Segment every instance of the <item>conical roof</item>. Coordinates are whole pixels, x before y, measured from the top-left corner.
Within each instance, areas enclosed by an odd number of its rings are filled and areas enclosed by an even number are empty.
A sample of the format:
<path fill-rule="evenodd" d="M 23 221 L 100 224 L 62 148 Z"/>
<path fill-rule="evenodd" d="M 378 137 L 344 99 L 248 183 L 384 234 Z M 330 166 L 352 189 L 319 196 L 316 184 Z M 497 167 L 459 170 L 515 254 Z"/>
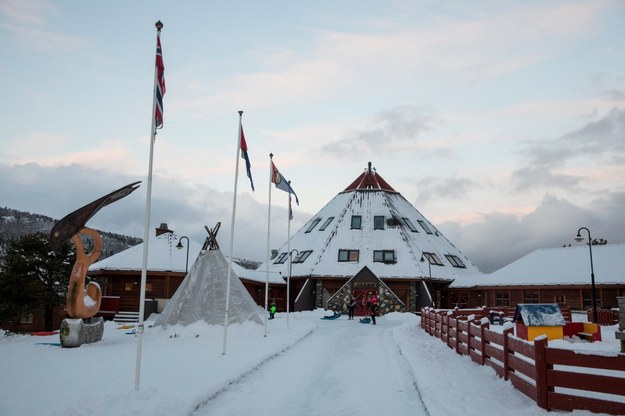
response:
<path fill-rule="evenodd" d="M 419 279 L 426 278 L 452 280 L 459 276 L 472 275 L 482 275 L 478 268 L 426 218 L 399 193 L 384 180 L 369 163 L 368 168 L 342 192 L 337 195 L 292 236 L 290 246 L 293 251 L 292 277 L 352 277 L 366 266 L 379 278 Z M 269 261 L 269 270 L 275 272 L 281 271 L 284 277 L 288 274 L 288 247 L 286 242 L 278 251 L 278 256 Z M 265 264 L 258 268 L 264 270 Z M 427 259 L 432 263 L 430 268 Z"/>

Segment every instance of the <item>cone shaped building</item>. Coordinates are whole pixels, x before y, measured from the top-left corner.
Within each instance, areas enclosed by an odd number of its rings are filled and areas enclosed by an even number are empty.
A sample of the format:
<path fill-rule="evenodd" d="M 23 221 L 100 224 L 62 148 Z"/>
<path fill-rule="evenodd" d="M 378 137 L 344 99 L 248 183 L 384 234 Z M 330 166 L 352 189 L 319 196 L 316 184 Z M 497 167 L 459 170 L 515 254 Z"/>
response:
<path fill-rule="evenodd" d="M 291 310 L 305 310 L 320 307 L 344 312 L 352 296 L 357 300 L 356 315 L 365 315 L 372 298 L 378 298 L 380 314 L 396 311 L 415 311 L 421 307 L 441 304 L 440 289 L 459 276 L 473 276 L 482 274 L 461 251 L 456 247 L 429 221 L 373 169 L 370 162 L 368 168 L 355 180 L 327 204 L 291 237 L 290 245 L 286 242 L 269 262 L 268 269 L 291 277 Z M 266 265 L 261 265 L 258 270 L 265 270 Z"/>

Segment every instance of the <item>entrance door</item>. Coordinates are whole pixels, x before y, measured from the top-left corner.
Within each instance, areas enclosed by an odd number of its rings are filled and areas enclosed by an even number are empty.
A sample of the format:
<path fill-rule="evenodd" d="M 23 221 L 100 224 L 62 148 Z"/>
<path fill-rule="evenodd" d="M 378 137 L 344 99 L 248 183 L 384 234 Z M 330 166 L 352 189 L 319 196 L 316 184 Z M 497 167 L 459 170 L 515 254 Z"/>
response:
<path fill-rule="evenodd" d="M 377 291 L 373 290 L 353 290 L 352 293 L 353 297 L 356 299 L 356 303 L 355 316 L 369 316 L 369 308 L 371 304 L 371 300 L 373 297 L 377 297 Z"/>

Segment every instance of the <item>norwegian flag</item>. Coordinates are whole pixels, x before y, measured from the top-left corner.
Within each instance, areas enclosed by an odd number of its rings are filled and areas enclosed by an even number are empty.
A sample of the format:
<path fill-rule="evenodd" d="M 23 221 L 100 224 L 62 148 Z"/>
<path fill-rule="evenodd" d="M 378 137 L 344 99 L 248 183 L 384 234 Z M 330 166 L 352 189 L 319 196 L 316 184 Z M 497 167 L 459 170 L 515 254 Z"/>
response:
<path fill-rule="evenodd" d="M 164 68 L 161 45 L 160 40 L 160 36 L 157 37 L 156 60 L 156 72 L 155 95 L 155 128 L 162 128 L 163 124 L 163 97 L 166 91 L 164 75 Z"/>

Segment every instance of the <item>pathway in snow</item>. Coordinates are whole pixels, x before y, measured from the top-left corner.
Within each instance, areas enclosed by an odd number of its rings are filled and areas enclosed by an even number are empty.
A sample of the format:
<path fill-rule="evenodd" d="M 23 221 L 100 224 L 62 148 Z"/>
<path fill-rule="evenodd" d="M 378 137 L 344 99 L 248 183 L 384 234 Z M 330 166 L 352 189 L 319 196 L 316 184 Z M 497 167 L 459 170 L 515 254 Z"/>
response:
<path fill-rule="evenodd" d="M 313 333 L 288 350 L 263 365 L 207 402 L 194 412 L 193 416 L 212 415 L 238 415 L 251 414 L 259 416 L 291 415 L 314 416 L 368 414 L 398 415 L 402 414 L 427 415 L 409 367 L 393 342 L 392 328 L 405 322 L 379 319 L 376 326 L 363 324 L 342 318 L 334 321 L 323 321 Z"/>

